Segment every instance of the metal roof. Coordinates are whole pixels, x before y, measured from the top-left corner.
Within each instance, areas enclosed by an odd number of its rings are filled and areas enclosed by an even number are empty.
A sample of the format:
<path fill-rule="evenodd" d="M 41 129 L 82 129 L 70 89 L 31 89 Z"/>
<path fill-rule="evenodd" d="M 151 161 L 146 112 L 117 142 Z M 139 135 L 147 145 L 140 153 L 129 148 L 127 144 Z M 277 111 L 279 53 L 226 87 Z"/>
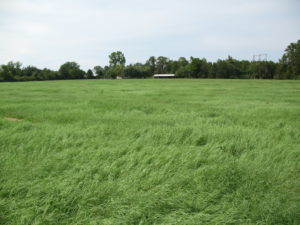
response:
<path fill-rule="evenodd" d="M 173 77 L 176 75 L 174 74 L 154 74 L 154 77 Z"/>

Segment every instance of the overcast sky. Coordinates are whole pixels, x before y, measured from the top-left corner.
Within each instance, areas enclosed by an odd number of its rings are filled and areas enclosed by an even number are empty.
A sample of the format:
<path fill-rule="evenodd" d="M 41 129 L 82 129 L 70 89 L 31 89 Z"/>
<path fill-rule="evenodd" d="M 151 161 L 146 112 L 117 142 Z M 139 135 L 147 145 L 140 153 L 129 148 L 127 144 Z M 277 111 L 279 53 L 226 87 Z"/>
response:
<path fill-rule="evenodd" d="M 58 69 L 60 65 L 67 61 L 76 61 L 84 69 L 92 68 L 96 65 L 108 65 L 108 56 L 111 52 L 120 50 L 126 55 L 127 63 L 143 62 L 150 56 L 165 56 L 175 60 L 181 56 L 188 57 L 204 57 L 211 61 L 215 61 L 219 58 L 223 59 L 230 55 L 238 59 L 252 59 L 253 54 L 267 53 L 269 59 L 276 61 L 281 57 L 287 45 L 300 39 L 300 0 L 211 0 L 207 1 L 197 0 L 151 0 L 145 1 L 129 0 L 0 0 L 0 65 L 12 60 L 21 62 L 25 65 L 33 65 L 41 68 L 46 67 L 53 69 Z"/>

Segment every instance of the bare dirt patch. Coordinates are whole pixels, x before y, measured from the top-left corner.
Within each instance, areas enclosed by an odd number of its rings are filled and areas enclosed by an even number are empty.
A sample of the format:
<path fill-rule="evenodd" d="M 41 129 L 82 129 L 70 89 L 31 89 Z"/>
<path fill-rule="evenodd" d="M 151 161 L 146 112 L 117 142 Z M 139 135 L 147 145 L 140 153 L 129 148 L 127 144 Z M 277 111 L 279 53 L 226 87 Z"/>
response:
<path fill-rule="evenodd" d="M 12 117 L 6 117 L 5 120 L 10 121 L 16 121 L 14 122 L 18 121 L 22 121 L 23 119 L 16 118 Z"/>

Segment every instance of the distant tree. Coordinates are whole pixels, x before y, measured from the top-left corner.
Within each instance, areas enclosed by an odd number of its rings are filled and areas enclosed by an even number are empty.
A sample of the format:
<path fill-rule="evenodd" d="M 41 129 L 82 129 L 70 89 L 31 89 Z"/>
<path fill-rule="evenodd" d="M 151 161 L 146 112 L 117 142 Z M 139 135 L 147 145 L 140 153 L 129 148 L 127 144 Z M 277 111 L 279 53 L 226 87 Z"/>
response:
<path fill-rule="evenodd" d="M 86 78 L 88 79 L 92 79 L 95 78 L 95 77 L 92 70 L 90 69 L 89 68 L 86 74 Z"/>
<path fill-rule="evenodd" d="M 213 63 L 211 71 L 212 77 L 217 78 L 229 78 L 230 71 L 228 71 L 228 66 L 226 61 L 224 60 L 219 60 L 221 59 L 217 60 L 218 61 Z"/>
<path fill-rule="evenodd" d="M 190 59 L 190 63 L 189 68 L 191 76 L 195 78 L 207 78 L 209 73 L 208 66 L 207 62 L 205 58 L 201 59 L 192 57 Z"/>
<path fill-rule="evenodd" d="M 52 80 L 59 79 L 59 76 L 57 71 L 53 71 L 49 69 L 45 68 L 41 71 L 41 76 L 42 76 L 44 80 Z"/>
<path fill-rule="evenodd" d="M 276 65 L 274 62 L 268 61 L 260 61 L 256 62 L 252 62 L 250 66 L 251 74 L 251 78 L 260 79 L 273 79 L 274 76 L 276 72 Z"/>
<path fill-rule="evenodd" d="M 109 77 L 114 78 L 115 78 L 118 76 L 123 76 L 124 74 L 124 69 L 126 60 L 124 55 L 122 52 L 118 51 L 116 52 L 114 52 L 109 55 L 109 67 L 108 73 Z"/>
<path fill-rule="evenodd" d="M 38 80 L 45 80 L 41 73 L 41 70 L 36 67 L 32 66 L 27 66 L 21 70 L 21 72 L 19 76 L 16 76 L 16 79 L 20 81 Z"/>
<path fill-rule="evenodd" d="M 15 62 L 11 61 L 7 63 L 7 66 L 10 71 L 15 75 L 21 75 L 22 68 L 21 70 L 22 64 L 19 62 Z"/>
<path fill-rule="evenodd" d="M 288 45 L 288 46 L 285 50 L 285 52 L 281 59 L 279 63 L 280 64 L 279 71 L 284 79 L 293 79 L 300 78 L 300 41 L 299 39 L 296 43 L 292 43 Z"/>
<path fill-rule="evenodd" d="M 167 65 L 167 69 L 168 73 L 172 73 L 172 74 L 176 73 L 176 72 L 180 67 L 180 65 L 178 61 L 176 60 L 169 60 Z"/>
<path fill-rule="evenodd" d="M 0 82 L 4 81 L 3 72 L 2 66 L 0 66 Z"/>
<path fill-rule="evenodd" d="M 188 78 L 192 76 L 191 75 L 190 66 L 188 65 L 184 65 L 186 66 L 181 66 L 176 72 L 176 74 L 175 72 L 176 77 L 184 78 Z"/>
<path fill-rule="evenodd" d="M 169 59 L 167 57 L 159 56 L 156 61 L 156 72 L 160 74 L 166 73 L 170 72 L 168 70 L 169 63 Z"/>
<path fill-rule="evenodd" d="M 104 72 L 104 78 L 110 78 L 109 72 L 111 68 L 108 66 L 104 66 L 103 70 Z"/>
<path fill-rule="evenodd" d="M 181 57 L 177 60 L 172 61 L 170 62 L 171 66 L 171 72 L 175 74 L 178 77 L 190 77 L 191 75 L 190 67 L 189 63 L 187 59 L 183 57 Z"/>
<path fill-rule="evenodd" d="M 61 79 L 83 79 L 85 75 L 85 72 L 82 70 L 80 68 L 79 64 L 78 64 L 75 62 L 67 62 L 62 65 L 61 66 L 59 70 L 59 75 Z"/>
<path fill-rule="evenodd" d="M 211 66 L 210 73 L 209 77 L 218 78 L 240 78 L 242 73 L 241 73 L 240 69 L 240 65 L 238 61 L 229 56 L 226 60 L 220 60 L 220 59 L 216 62 L 214 62 Z"/>
<path fill-rule="evenodd" d="M 15 79 L 13 73 L 8 69 L 7 65 L 2 65 L 0 71 L 0 77 L 1 81 L 14 81 Z"/>
<path fill-rule="evenodd" d="M 204 78 L 234 78 L 273 79 L 300 79 L 300 39 L 295 43 L 288 44 L 284 54 L 277 64 L 271 61 L 251 62 L 247 60 L 236 60 L 230 56 L 226 59 L 220 59 L 215 62 L 208 62 L 204 57 L 203 59 L 191 57 L 189 61 L 185 58 L 181 57 L 177 60 L 172 60 L 163 56 L 156 57 L 152 56 L 143 64 L 139 63 L 132 64 L 125 66 L 126 60 L 124 55 L 121 51 L 113 52 L 109 55 L 109 65 L 103 67 L 95 66 L 92 71 L 89 69 L 86 74 L 76 62 L 67 62 L 60 66 L 59 71 L 53 71 L 46 68 L 42 70 L 33 66 L 28 66 L 21 69 L 21 63 L 17 62 L 11 62 L 0 66 L 0 81 L 17 81 L 40 80 L 67 79 L 98 78 L 115 78 L 118 76 L 124 76 L 130 78 L 144 78 L 149 77 L 155 73 L 175 73 L 177 77 Z"/>
<path fill-rule="evenodd" d="M 96 66 L 94 67 L 94 71 L 95 73 L 97 78 L 104 78 L 105 70 L 100 66 Z"/>
<path fill-rule="evenodd" d="M 119 65 L 124 66 L 126 62 L 126 60 L 124 54 L 120 51 L 116 51 L 118 52 L 112 52 L 109 56 L 109 63 L 111 67 L 113 67 Z"/>
<path fill-rule="evenodd" d="M 24 76 L 32 76 L 36 73 L 39 73 L 41 70 L 33 66 L 28 66 L 24 68 L 23 68 L 21 73 L 23 77 Z"/>
<path fill-rule="evenodd" d="M 156 72 L 156 58 L 153 56 L 151 56 L 146 62 L 146 67 L 147 65 L 151 74 L 155 74 Z"/>
<path fill-rule="evenodd" d="M 228 77 L 231 78 L 240 78 L 241 76 L 240 65 L 239 61 L 235 59 L 230 56 L 228 56 L 227 60 L 226 58 L 227 67 Z"/>
<path fill-rule="evenodd" d="M 152 75 L 152 73 L 148 66 L 144 65 L 140 63 L 135 63 L 137 64 L 131 64 L 127 66 L 126 66 L 124 71 L 125 77 L 132 78 L 144 78 L 148 77 Z"/>
<path fill-rule="evenodd" d="M 21 68 L 22 64 L 19 62 L 14 62 L 10 61 L 5 65 L 1 65 L 0 76 L 2 80 L 7 81 L 13 81 L 17 79 L 15 78 L 21 76 L 21 72 L 22 72 Z"/>
<path fill-rule="evenodd" d="M 188 65 L 189 62 L 188 61 L 185 57 L 180 57 L 178 60 L 178 62 L 180 66 L 184 66 Z"/>
<path fill-rule="evenodd" d="M 251 62 L 250 62 L 247 60 L 241 60 L 243 61 L 239 61 L 238 64 L 239 69 L 240 73 L 239 79 L 240 78 L 246 79 L 251 77 L 250 72 L 250 68 Z"/>
<path fill-rule="evenodd" d="M 109 67 L 109 68 L 107 72 L 108 77 L 111 78 L 115 79 L 117 76 L 121 76 L 121 78 L 124 74 L 124 66 L 120 65 L 115 65 L 117 66 Z"/>

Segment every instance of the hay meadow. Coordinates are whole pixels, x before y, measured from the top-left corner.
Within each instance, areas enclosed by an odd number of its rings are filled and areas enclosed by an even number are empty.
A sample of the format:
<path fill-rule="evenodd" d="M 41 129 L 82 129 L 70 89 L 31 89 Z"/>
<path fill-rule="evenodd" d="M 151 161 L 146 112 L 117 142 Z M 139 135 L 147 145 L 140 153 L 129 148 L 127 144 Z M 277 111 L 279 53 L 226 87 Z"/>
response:
<path fill-rule="evenodd" d="M 159 224 L 163 225 L 234 224 L 262 225 L 267 224 L 300 224 L 300 81 L 195 79 L 145 79 L 139 80 L 130 79 L 126 80 L 75 80 L 32 82 L 0 83 L 0 225 L 142 225 Z"/>

